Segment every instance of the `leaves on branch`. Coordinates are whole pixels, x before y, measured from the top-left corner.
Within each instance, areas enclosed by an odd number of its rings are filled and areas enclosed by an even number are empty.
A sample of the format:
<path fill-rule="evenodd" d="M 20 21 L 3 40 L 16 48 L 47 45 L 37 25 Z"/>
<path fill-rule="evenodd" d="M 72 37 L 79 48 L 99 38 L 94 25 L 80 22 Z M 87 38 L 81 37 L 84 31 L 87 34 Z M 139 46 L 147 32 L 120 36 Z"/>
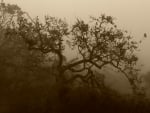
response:
<path fill-rule="evenodd" d="M 96 68 L 101 69 L 107 65 L 111 66 L 119 70 L 131 81 L 132 75 L 128 72 L 134 71 L 138 59 L 135 53 L 137 50 L 139 43 L 133 40 L 133 37 L 129 35 L 127 31 L 123 31 L 117 27 L 114 21 L 113 17 L 109 16 L 101 15 L 99 18 L 91 17 L 91 22 L 87 23 L 82 20 L 78 19 L 69 32 L 68 24 L 64 20 L 53 17 L 47 16 L 45 18 L 45 23 L 40 23 L 38 16 L 32 24 L 29 20 L 22 16 L 17 19 L 17 23 L 16 27 L 10 30 L 16 30 L 15 31 L 19 38 L 20 37 L 23 38 L 28 45 L 30 49 L 42 51 L 44 54 L 51 53 L 56 54 L 58 58 L 58 69 L 62 75 L 68 70 L 75 72 L 81 72 L 87 70 L 91 72 Z M 63 53 L 67 45 L 69 46 L 70 47 L 78 50 L 74 50 L 79 53 L 79 58 L 75 59 L 68 63 L 64 63 L 64 55 Z M 69 36 L 69 40 L 64 39 Z M 64 43 L 66 40 L 67 44 Z M 9 30 L 9 32 L 11 36 L 11 33 Z"/>

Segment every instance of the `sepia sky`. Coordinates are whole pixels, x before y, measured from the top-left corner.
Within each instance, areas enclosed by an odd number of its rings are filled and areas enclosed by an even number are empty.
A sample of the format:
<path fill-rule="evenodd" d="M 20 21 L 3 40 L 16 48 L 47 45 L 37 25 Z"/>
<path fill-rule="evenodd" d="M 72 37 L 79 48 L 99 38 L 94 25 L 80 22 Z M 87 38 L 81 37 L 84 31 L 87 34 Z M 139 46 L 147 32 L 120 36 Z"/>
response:
<path fill-rule="evenodd" d="M 66 18 L 68 22 L 73 23 L 71 22 L 75 21 L 75 18 L 79 17 L 85 19 L 86 19 L 90 16 L 97 16 L 104 13 L 107 15 L 110 15 L 116 18 L 116 21 L 120 27 L 121 28 L 127 30 L 138 40 L 144 36 L 142 35 L 146 32 L 148 36 L 148 37 L 143 43 L 141 48 L 142 50 L 140 53 L 140 57 L 141 61 L 145 66 L 144 70 L 150 70 L 150 0 L 3 0 L 8 3 L 13 3 L 19 5 L 23 10 L 27 12 L 33 17 L 38 16 L 43 19 L 44 15 L 49 15 L 59 17 Z"/>

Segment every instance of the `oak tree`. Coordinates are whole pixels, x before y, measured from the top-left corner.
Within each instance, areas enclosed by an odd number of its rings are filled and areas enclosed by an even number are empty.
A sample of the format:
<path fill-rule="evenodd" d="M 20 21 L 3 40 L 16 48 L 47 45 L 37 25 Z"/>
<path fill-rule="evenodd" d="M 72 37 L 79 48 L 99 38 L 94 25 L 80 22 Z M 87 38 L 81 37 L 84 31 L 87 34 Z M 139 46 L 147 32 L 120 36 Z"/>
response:
<path fill-rule="evenodd" d="M 18 23 L 16 27 L 13 32 L 20 38 L 23 38 L 28 45 L 29 50 L 35 50 L 40 51 L 45 54 L 49 54 L 50 57 L 52 54 L 56 55 L 57 62 L 56 65 L 56 80 L 63 82 L 68 82 L 73 81 L 79 78 L 83 81 L 89 84 L 93 87 L 101 88 L 99 80 L 99 74 L 95 74 L 95 70 L 96 71 L 100 70 L 105 67 L 110 66 L 114 69 L 116 69 L 125 75 L 134 90 L 137 88 L 138 77 L 137 74 L 138 70 L 136 66 L 138 59 L 135 53 L 138 49 L 138 42 L 134 41 L 133 37 L 129 35 L 127 31 L 124 31 L 118 28 L 114 21 L 113 17 L 109 16 L 101 15 L 99 18 L 91 17 L 91 22 L 89 23 L 84 22 L 83 20 L 77 19 L 76 23 L 69 29 L 67 22 L 61 19 L 49 16 L 45 16 L 45 23 L 40 22 L 38 16 L 35 20 L 26 18 L 24 16 L 20 16 L 17 20 Z M 67 43 L 69 47 L 75 50 L 79 55 L 79 57 L 74 59 L 70 62 L 66 62 L 64 51 L 67 45 L 66 46 L 65 42 L 68 38 L 69 39 L 68 43 Z M 67 71 L 73 73 L 69 79 L 65 77 Z"/>

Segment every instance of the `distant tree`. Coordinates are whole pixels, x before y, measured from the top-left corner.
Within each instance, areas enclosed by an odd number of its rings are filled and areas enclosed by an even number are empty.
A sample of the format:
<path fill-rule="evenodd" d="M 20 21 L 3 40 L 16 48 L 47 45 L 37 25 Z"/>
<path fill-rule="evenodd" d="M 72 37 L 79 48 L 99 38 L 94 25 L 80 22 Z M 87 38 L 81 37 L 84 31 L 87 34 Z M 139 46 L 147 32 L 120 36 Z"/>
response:
<path fill-rule="evenodd" d="M 0 28 L 8 26 L 11 26 L 9 25 L 14 23 L 11 23 L 15 21 L 11 21 L 18 16 L 23 14 L 23 12 L 19 6 L 12 4 L 7 4 L 4 2 L 2 1 L 4 0 L 2 0 L 0 4 Z"/>
<path fill-rule="evenodd" d="M 19 35 L 17 35 L 15 31 L 16 31 L 17 20 L 23 13 L 20 8 L 16 5 L 11 4 L 7 4 L 2 2 L 0 5 L 0 88 L 1 92 L 0 97 L 1 102 L 0 103 L 0 112 L 6 112 L 2 110 L 2 106 L 7 107 L 7 113 L 11 111 L 12 112 L 17 112 L 19 111 L 14 111 L 10 108 L 17 109 L 19 109 L 25 105 L 23 104 L 29 105 L 27 104 L 32 104 L 32 102 L 34 102 L 38 105 L 42 106 L 42 102 L 40 100 L 47 98 L 47 89 L 50 88 L 50 84 L 52 80 L 48 78 L 50 78 L 49 74 L 51 70 L 48 68 L 43 67 L 45 56 L 42 52 L 38 51 L 33 51 L 29 50 L 27 45 L 28 45 L 24 40 L 24 39 L 19 37 Z M 28 98 L 32 97 L 32 99 L 31 100 Z M 5 106 L 4 103 L 8 103 Z M 10 34 L 12 35 L 7 35 Z M 49 81 L 48 83 L 46 82 Z"/>
<path fill-rule="evenodd" d="M 8 61 L 5 60 L 9 60 L 12 64 L 21 65 L 26 63 L 28 62 L 22 61 L 25 63 L 20 64 L 16 64 L 19 63 L 20 57 L 22 60 L 26 60 L 30 58 L 27 56 L 32 56 L 36 55 L 36 53 L 32 52 L 27 49 L 27 45 L 22 38 L 18 38 L 16 33 L 15 31 L 15 27 L 17 18 L 19 18 L 23 13 L 23 12 L 19 6 L 12 4 L 7 4 L 2 1 L 0 5 L 0 38 L 0 56 L 1 64 Z M 11 36 L 7 36 L 7 33 L 11 34 Z M 34 59 L 32 63 L 34 62 L 34 60 L 37 60 L 36 57 Z M 32 55 L 33 53 L 34 53 L 34 55 Z M 5 64 L 2 65 L 5 66 Z M 22 62 L 21 60 L 20 62 Z M 13 62 L 15 63 L 12 63 Z"/>

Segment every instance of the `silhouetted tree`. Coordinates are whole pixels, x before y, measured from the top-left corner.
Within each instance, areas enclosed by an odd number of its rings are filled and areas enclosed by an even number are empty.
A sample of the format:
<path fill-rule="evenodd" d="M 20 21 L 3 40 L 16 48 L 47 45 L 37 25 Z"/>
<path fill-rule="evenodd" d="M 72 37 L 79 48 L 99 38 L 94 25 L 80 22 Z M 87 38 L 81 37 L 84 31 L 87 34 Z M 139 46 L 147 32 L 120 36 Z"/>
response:
<path fill-rule="evenodd" d="M 45 24 L 41 23 L 38 17 L 36 18 L 34 22 L 29 20 L 22 16 L 17 19 L 18 24 L 17 25 L 13 32 L 17 34 L 17 36 L 23 38 L 28 45 L 29 50 L 36 50 L 40 51 L 45 54 L 49 54 L 49 53 L 57 55 L 57 70 L 56 79 L 62 82 L 66 82 L 72 81 L 79 78 L 83 81 L 90 82 L 95 88 L 100 86 L 97 76 L 95 76 L 94 71 L 96 68 L 100 70 L 104 67 L 111 66 L 116 69 L 123 73 L 127 78 L 132 86 L 134 91 L 136 91 L 138 79 L 137 75 L 138 69 L 136 69 L 136 64 L 138 59 L 135 53 L 138 49 L 138 42 L 134 41 L 132 36 L 130 36 L 127 32 L 117 28 L 117 26 L 114 22 L 114 19 L 110 16 L 101 15 L 99 18 L 91 17 L 91 23 L 86 23 L 82 20 L 77 19 L 77 22 L 73 25 L 71 30 L 69 30 L 68 25 L 64 20 L 53 17 L 47 16 L 45 18 Z M 79 58 L 74 59 L 70 62 L 66 62 L 64 56 L 64 52 L 66 45 L 64 42 L 69 38 L 68 45 L 72 48 L 79 53 Z M 72 77 L 68 80 L 65 76 L 66 70 L 75 73 Z"/>
<path fill-rule="evenodd" d="M 52 112 L 56 113 L 60 112 L 69 113 L 84 112 L 88 113 L 95 112 L 95 113 L 104 112 L 133 112 L 137 111 L 142 113 L 142 108 L 147 106 L 145 98 L 139 99 L 135 99 L 123 98 L 115 91 L 105 86 L 105 75 L 100 72 L 103 68 L 114 69 L 124 74 L 133 88 L 134 93 L 138 94 L 138 83 L 140 82 L 138 78 L 138 70 L 136 66 L 138 59 L 135 52 L 138 50 L 138 42 L 134 41 L 133 37 L 129 35 L 127 31 L 124 31 L 118 28 L 111 16 L 102 15 L 97 18 L 91 16 L 89 24 L 82 20 L 78 19 L 74 25 L 69 28 L 69 27 L 66 21 L 61 19 L 49 16 L 45 16 L 45 22 L 40 22 L 39 18 L 32 19 L 27 13 L 22 11 L 17 5 L 8 5 L 2 2 L 1 4 L 0 31 L 0 89 L 2 93 L 0 94 L 1 104 L 7 103 L 9 107 L 8 112 L 22 112 L 29 113 L 34 112 L 45 113 Z M 68 46 L 79 56 L 67 62 L 67 57 L 64 53 Z M 145 33 L 143 37 L 148 37 Z M 56 80 L 53 80 L 55 76 Z M 144 109 L 145 111 L 150 109 Z"/>

